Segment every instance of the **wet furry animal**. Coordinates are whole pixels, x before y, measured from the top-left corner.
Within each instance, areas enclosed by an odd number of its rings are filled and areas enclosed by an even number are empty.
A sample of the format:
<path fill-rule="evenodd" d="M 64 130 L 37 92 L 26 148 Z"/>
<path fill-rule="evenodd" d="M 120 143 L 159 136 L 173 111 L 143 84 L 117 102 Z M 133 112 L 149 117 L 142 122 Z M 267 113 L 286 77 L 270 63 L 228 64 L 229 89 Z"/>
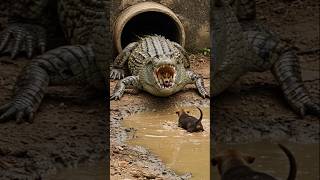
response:
<path fill-rule="evenodd" d="M 178 124 L 178 127 L 180 127 L 186 130 L 191 133 L 193 132 L 204 131 L 201 121 L 202 121 L 203 114 L 201 109 L 198 106 L 197 109 L 199 109 L 200 113 L 200 115 L 199 119 L 196 118 L 187 114 L 183 109 L 181 109 L 175 113 L 179 116 Z"/>
<path fill-rule="evenodd" d="M 252 164 L 256 158 L 251 156 L 232 149 L 230 149 L 225 151 L 222 154 L 215 157 L 211 160 L 212 165 L 214 166 L 218 165 L 218 170 L 221 176 L 221 180 L 276 180 L 275 178 L 265 173 L 259 172 L 256 171 L 249 167 L 248 164 Z M 289 174 L 287 180 L 294 180 L 296 176 L 296 171 L 297 171 L 295 158 L 294 157 L 290 151 L 284 146 L 280 144 L 279 145 L 279 146 L 284 152 L 288 158 L 290 163 L 290 169 Z"/>

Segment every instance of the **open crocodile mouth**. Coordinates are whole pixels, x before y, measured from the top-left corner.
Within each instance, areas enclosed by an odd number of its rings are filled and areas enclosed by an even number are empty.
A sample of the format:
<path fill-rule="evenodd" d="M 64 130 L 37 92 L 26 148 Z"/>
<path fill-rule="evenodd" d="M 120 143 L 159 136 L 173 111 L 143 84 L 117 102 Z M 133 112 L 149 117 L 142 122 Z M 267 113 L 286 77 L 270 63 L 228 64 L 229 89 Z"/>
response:
<path fill-rule="evenodd" d="M 172 88 L 174 85 L 174 80 L 176 75 L 176 71 L 174 66 L 170 65 L 162 65 L 160 66 L 154 70 L 154 76 L 156 80 L 159 87 L 164 89 L 167 88 Z"/>

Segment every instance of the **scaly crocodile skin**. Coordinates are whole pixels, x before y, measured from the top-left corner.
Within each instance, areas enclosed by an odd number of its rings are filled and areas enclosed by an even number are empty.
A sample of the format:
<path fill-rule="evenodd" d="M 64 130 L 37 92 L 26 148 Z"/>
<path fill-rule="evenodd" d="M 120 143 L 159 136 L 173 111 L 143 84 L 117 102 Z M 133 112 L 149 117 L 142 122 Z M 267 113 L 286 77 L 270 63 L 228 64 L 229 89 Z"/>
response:
<path fill-rule="evenodd" d="M 67 82 L 71 82 L 77 79 L 87 82 L 99 88 L 104 87 L 107 83 L 104 82 L 108 73 L 107 63 L 111 58 L 111 48 L 109 24 L 109 12 L 110 2 L 105 0 L 63 0 L 53 1 L 41 0 L 33 1 L 29 0 L 25 1 L 19 0 L 11 4 L 7 7 L 13 10 L 9 18 L 15 19 L 14 23 L 19 23 L 19 27 L 11 24 L 0 34 L 1 40 L 1 47 L 11 50 L 17 53 L 19 49 L 24 51 L 24 47 L 31 48 L 30 44 L 35 46 L 38 38 L 41 31 L 37 33 L 33 33 L 32 29 L 40 27 L 41 23 L 36 25 L 29 22 L 47 22 L 41 19 L 47 16 L 40 13 L 45 9 L 49 7 L 57 7 L 56 11 L 58 12 L 59 20 L 56 24 L 60 24 L 64 33 L 66 41 L 72 45 L 58 47 L 42 54 L 34 58 L 24 69 L 18 79 L 15 92 L 12 100 L 0 108 L 0 123 L 14 117 L 18 123 L 25 119 L 31 122 L 43 98 L 49 85 Z M 18 50 L 11 47 L 18 47 Z M 21 12 L 28 10 L 26 13 Z M 30 32 L 27 27 L 30 27 Z M 107 93 L 109 89 L 107 86 Z"/>
<path fill-rule="evenodd" d="M 271 69 L 275 77 L 279 82 L 285 96 L 294 111 L 303 116 L 306 114 L 312 114 L 320 116 L 320 106 L 313 101 L 305 87 L 302 80 L 298 58 L 293 49 L 287 44 L 283 42 L 271 31 L 257 23 L 255 16 L 256 9 L 254 0 L 242 0 L 220 1 L 217 0 L 212 2 L 213 6 L 212 17 L 212 34 L 213 60 L 211 65 L 215 71 L 211 77 L 213 95 L 217 95 L 227 88 L 242 75 L 248 72 L 259 72 Z"/>
<path fill-rule="evenodd" d="M 171 41 L 161 36 L 155 35 L 143 37 L 140 41 L 129 44 L 116 59 L 113 66 L 113 70 L 111 72 L 110 77 L 114 79 L 124 78 L 124 68 L 126 61 L 132 76 L 125 77 L 126 78 L 120 80 L 117 84 L 111 99 L 120 99 L 122 96 L 126 87 L 131 86 L 144 90 L 156 96 L 169 96 L 183 89 L 186 84 L 195 83 L 196 86 L 201 96 L 205 98 L 209 96 L 208 92 L 205 90 L 202 76 L 190 70 L 190 63 L 186 51 L 177 43 Z M 157 81 L 154 74 L 157 68 L 161 68 L 159 64 L 163 66 L 167 65 L 175 68 L 176 73 L 172 77 L 172 82 L 174 85 L 166 89 L 161 87 L 162 80 Z M 162 68 L 166 70 L 163 75 L 172 71 L 166 68 Z"/>

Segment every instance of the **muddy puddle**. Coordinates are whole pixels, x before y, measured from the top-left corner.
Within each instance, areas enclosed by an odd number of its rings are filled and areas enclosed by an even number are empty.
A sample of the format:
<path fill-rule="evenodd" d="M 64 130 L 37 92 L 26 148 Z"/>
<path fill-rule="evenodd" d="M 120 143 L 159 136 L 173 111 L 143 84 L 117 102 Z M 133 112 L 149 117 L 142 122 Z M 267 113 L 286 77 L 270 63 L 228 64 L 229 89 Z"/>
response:
<path fill-rule="evenodd" d="M 86 164 L 79 165 L 78 167 L 71 168 L 67 168 L 59 170 L 56 175 L 52 175 L 46 178 L 46 179 L 51 180 L 89 180 L 87 179 L 94 180 L 105 180 L 107 176 L 106 165 L 106 164 L 101 161 L 99 164 L 92 165 Z"/>
<path fill-rule="evenodd" d="M 252 143 L 248 144 L 226 145 L 222 145 L 217 147 L 218 150 L 222 150 L 228 148 L 237 149 L 245 153 L 252 155 L 256 157 L 255 161 L 251 166 L 256 170 L 261 171 L 269 174 L 281 180 L 286 180 L 288 176 L 289 166 L 289 162 L 286 156 L 282 150 L 278 147 L 276 143 L 264 141 L 265 142 Z M 296 160 L 298 172 L 297 173 L 297 180 L 315 180 L 320 178 L 319 173 L 319 144 L 298 144 L 287 142 L 280 142 L 284 145 L 292 152 Z M 218 172 L 216 168 L 214 168 L 213 173 L 213 179 L 219 179 Z"/>
<path fill-rule="evenodd" d="M 203 111 L 203 118 L 202 123 L 205 131 L 196 133 L 189 133 L 177 126 L 178 118 L 175 108 L 166 111 L 156 112 L 145 112 L 136 114 L 124 119 L 123 126 L 127 128 L 135 128 L 134 138 L 130 139 L 127 143 L 131 145 L 136 145 L 141 146 L 149 150 L 163 161 L 167 167 L 175 171 L 179 175 L 183 175 L 191 172 L 193 180 L 205 180 L 209 179 L 210 173 L 210 166 L 209 162 L 210 150 L 210 139 L 209 108 L 201 108 Z M 185 107 L 184 109 L 197 118 L 200 116 L 199 110 L 194 107 Z"/>

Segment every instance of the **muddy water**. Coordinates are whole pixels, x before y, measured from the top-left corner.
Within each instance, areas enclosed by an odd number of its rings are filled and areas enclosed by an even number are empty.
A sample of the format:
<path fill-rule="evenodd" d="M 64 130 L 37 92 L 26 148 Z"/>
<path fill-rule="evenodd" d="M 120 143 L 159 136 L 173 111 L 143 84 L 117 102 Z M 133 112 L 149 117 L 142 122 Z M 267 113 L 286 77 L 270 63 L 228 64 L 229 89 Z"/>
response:
<path fill-rule="evenodd" d="M 58 172 L 57 174 L 49 176 L 45 179 L 52 180 L 98 180 L 105 180 L 107 176 L 106 165 L 105 163 L 101 161 L 99 164 L 92 165 L 84 164 L 81 165 L 76 168 L 66 168 L 59 171 Z"/>
<path fill-rule="evenodd" d="M 238 149 L 242 152 L 252 155 L 256 157 L 255 161 L 252 165 L 253 169 L 260 171 L 265 172 L 281 180 L 286 180 L 288 175 L 289 167 L 289 163 L 287 157 L 276 144 L 266 141 L 264 142 L 252 143 L 248 144 L 226 145 L 218 146 L 217 149 L 222 150 L 228 148 Z M 286 142 L 281 142 L 294 154 L 298 167 L 297 180 L 320 180 L 319 171 L 319 144 L 298 144 Z M 213 173 L 213 179 L 219 179 L 218 173 L 216 168 L 214 168 Z"/>
<path fill-rule="evenodd" d="M 210 151 L 210 137 L 209 112 L 209 108 L 202 108 L 204 114 L 202 122 L 205 130 L 204 132 L 192 133 L 188 133 L 184 130 L 178 127 L 177 126 L 177 115 L 175 114 L 176 110 L 172 109 L 167 111 L 157 112 L 147 112 L 136 114 L 125 119 L 123 123 L 124 127 L 132 128 L 136 129 L 135 137 L 127 142 L 132 145 L 138 145 L 146 148 L 159 157 L 167 166 L 169 168 L 175 171 L 178 175 L 183 175 L 187 173 L 191 173 L 194 180 L 205 180 L 209 179 L 210 173 L 209 161 Z M 190 111 L 190 114 L 198 118 L 200 114 L 198 110 L 194 108 L 189 107 L 185 109 Z"/>

